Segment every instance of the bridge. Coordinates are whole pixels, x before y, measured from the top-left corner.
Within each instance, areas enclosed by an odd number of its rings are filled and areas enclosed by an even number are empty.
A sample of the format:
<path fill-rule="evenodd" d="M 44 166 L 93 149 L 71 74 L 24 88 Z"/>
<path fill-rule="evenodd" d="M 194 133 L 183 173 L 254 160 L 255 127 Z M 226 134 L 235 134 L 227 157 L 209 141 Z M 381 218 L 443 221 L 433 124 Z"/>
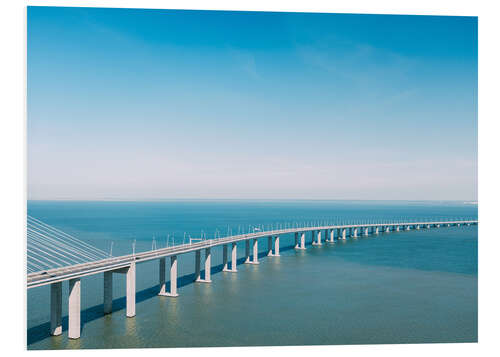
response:
<path fill-rule="evenodd" d="M 81 277 L 103 273 L 104 279 L 103 314 L 112 313 L 113 274 L 126 274 L 126 317 L 135 317 L 136 273 L 136 264 L 158 259 L 159 265 L 159 296 L 177 297 L 177 255 L 195 252 L 195 283 L 211 283 L 211 247 L 223 246 L 223 272 L 237 273 L 237 243 L 245 241 L 245 264 L 258 264 L 258 239 L 267 239 L 267 257 L 279 257 L 280 235 L 295 234 L 295 250 L 306 250 L 306 236 L 309 232 L 311 245 L 333 244 L 337 241 L 364 236 L 415 229 L 415 230 L 464 225 L 478 225 L 478 220 L 445 220 L 396 222 L 322 225 L 302 226 L 291 224 L 280 228 L 263 231 L 259 229 L 246 233 L 211 239 L 190 239 L 190 243 L 133 254 L 115 257 L 32 217 L 28 217 L 27 242 L 27 260 L 28 264 L 27 289 L 50 285 L 50 334 L 59 336 L 62 332 L 62 281 L 69 281 L 68 308 L 68 338 L 75 339 L 80 337 L 81 325 L 80 321 Z M 167 258 L 170 258 L 170 285 L 167 291 L 166 276 Z M 201 267 L 202 262 L 204 267 L 203 277 Z"/>

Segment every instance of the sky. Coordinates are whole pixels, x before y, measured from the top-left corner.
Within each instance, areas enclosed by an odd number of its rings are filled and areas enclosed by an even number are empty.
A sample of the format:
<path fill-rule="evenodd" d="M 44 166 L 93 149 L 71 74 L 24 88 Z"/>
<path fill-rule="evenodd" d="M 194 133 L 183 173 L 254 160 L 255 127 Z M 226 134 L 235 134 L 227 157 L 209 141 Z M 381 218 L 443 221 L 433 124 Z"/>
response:
<path fill-rule="evenodd" d="M 126 200 L 179 199 L 298 199 L 477 200 L 477 17 L 201 11 L 42 7 L 27 7 L 27 91 L 28 199 Z"/>

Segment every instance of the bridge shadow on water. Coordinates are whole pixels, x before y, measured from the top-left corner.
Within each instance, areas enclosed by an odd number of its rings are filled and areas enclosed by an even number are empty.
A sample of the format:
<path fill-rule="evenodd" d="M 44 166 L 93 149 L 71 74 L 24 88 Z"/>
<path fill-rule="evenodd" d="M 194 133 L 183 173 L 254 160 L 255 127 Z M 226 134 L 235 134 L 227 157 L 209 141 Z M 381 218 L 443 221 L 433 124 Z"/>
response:
<path fill-rule="evenodd" d="M 51 337 L 50 333 L 50 321 L 27 329 L 27 345 L 35 343 Z M 85 324 L 103 317 L 103 305 L 99 304 L 88 308 L 81 311 L 81 324 L 82 332 L 85 327 Z M 136 292 L 136 303 L 138 303 L 154 298 L 158 297 L 159 287 L 158 285 Z M 195 272 L 178 277 L 177 284 L 178 288 L 180 288 L 194 283 Z M 126 298 L 124 296 L 113 300 L 113 314 L 126 309 Z M 223 269 L 223 263 L 212 267 L 210 271 L 213 274 L 221 273 Z M 63 332 L 68 330 L 68 315 L 62 317 L 62 326 Z M 280 247 L 280 251 L 286 251 L 293 250 L 295 246 L 287 246 L 283 247 Z M 266 252 L 260 252 L 257 256 L 260 258 L 268 257 Z M 238 265 L 244 264 L 245 258 L 240 258 L 236 260 Z M 204 275 L 204 269 L 200 271 Z M 49 304 L 47 308 L 51 308 Z M 309 247 L 310 243 L 307 244 Z"/>

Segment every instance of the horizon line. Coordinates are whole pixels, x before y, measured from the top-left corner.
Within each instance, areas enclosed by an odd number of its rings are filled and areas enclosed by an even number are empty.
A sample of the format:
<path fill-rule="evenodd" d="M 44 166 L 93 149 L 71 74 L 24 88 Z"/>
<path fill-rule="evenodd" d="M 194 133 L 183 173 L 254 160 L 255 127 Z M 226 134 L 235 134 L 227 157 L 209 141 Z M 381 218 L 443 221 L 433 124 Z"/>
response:
<path fill-rule="evenodd" d="M 382 201 L 419 202 L 462 202 L 470 204 L 478 204 L 478 200 L 470 199 L 354 199 L 356 198 L 348 199 L 343 199 L 329 198 L 325 199 L 317 198 L 91 198 L 87 199 L 77 198 L 38 198 L 36 199 L 27 199 L 26 202 L 33 201 L 76 201 L 99 202 L 144 202 L 167 201 Z"/>

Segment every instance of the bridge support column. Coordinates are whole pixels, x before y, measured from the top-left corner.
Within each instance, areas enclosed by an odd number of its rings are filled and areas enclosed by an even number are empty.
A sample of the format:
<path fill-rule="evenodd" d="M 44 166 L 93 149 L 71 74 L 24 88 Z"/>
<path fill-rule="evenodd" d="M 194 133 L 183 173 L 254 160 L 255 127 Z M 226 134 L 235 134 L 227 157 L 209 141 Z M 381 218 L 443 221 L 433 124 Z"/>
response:
<path fill-rule="evenodd" d="M 399 225 L 395 227 L 395 231 L 399 232 L 400 228 Z"/>
<path fill-rule="evenodd" d="M 201 280 L 201 272 L 200 268 L 201 262 L 201 252 L 200 250 L 196 250 L 195 253 L 195 277 L 194 281 L 196 282 Z"/>
<path fill-rule="evenodd" d="M 211 282 L 211 250 L 210 248 L 206 248 L 205 251 L 205 282 Z"/>
<path fill-rule="evenodd" d="M 51 310 L 50 331 L 51 335 L 56 336 L 62 334 L 62 282 L 58 282 L 50 284 L 50 300 Z"/>
<path fill-rule="evenodd" d="M 250 264 L 250 241 L 247 239 L 245 242 L 245 259 L 244 263 L 246 264 Z"/>
<path fill-rule="evenodd" d="M 410 230 L 411 229 L 409 224 L 408 226 L 407 224 L 406 229 L 406 230 Z"/>
<path fill-rule="evenodd" d="M 280 256 L 279 250 L 280 250 L 279 242 L 280 240 L 279 236 L 275 236 L 274 245 L 274 256 Z"/>
<path fill-rule="evenodd" d="M 390 228 L 392 228 L 390 226 L 386 226 L 385 228 L 385 232 L 388 232 L 386 233 L 390 232 Z"/>
<path fill-rule="evenodd" d="M 247 240 L 245 240 L 245 259 L 244 263 L 246 264 L 250 264 L 250 242 L 247 238 Z"/>
<path fill-rule="evenodd" d="M 165 295 L 166 291 L 166 276 L 165 272 L 166 268 L 166 259 L 167 258 L 163 257 L 159 259 L 159 285 L 160 287 L 158 295 L 162 296 Z"/>
<path fill-rule="evenodd" d="M 357 238 L 358 236 L 358 229 L 359 228 L 355 227 L 353 229 L 352 237 Z"/>
<path fill-rule="evenodd" d="M 315 245 L 322 245 L 321 238 L 322 240 L 321 230 L 317 230 L 319 231 L 315 231 L 316 235 L 316 241 L 314 241 L 314 233 L 313 236 L 313 240 L 312 244 Z"/>
<path fill-rule="evenodd" d="M 225 272 L 229 271 L 228 266 L 228 246 L 229 245 L 225 244 L 223 246 L 223 272 Z"/>
<path fill-rule="evenodd" d="M 211 248 L 205 248 L 204 275 L 204 279 L 199 278 L 195 281 L 198 282 L 207 283 L 211 283 Z"/>
<path fill-rule="evenodd" d="M 313 231 L 315 230 L 311 231 L 311 241 L 312 239 L 311 244 L 314 245 L 315 243 L 315 231 Z"/>
<path fill-rule="evenodd" d="M 420 230 L 420 225 L 416 225 L 415 229 L 418 230 Z"/>
<path fill-rule="evenodd" d="M 298 232 L 295 232 L 294 237 L 295 242 L 294 247 L 294 249 L 298 249 L 299 248 L 298 237 Z"/>
<path fill-rule="evenodd" d="M 306 249 L 305 242 L 306 238 L 306 234 L 305 232 L 301 232 L 300 235 L 300 247 L 298 249 L 304 250 Z"/>
<path fill-rule="evenodd" d="M 159 295 L 161 296 L 176 297 L 178 296 L 177 289 L 177 256 L 170 256 L 170 291 L 166 292 L 165 275 L 165 258 L 160 258 L 160 273 L 163 272 L 163 283 Z M 161 284 L 161 277 L 160 282 Z"/>
<path fill-rule="evenodd" d="M 267 256 L 273 256 L 273 252 L 272 243 L 273 238 L 274 237 L 270 236 L 268 238 L 268 251 Z"/>
<path fill-rule="evenodd" d="M 364 235 L 367 236 L 369 235 L 369 227 L 365 227 L 364 230 Z"/>
<path fill-rule="evenodd" d="M 69 279 L 69 286 L 68 309 L 68 338 L 72 339 L 76 339 L 80 338 L 81 322 L 80 318 L 81 310 L 80 312 L 81 300 L 81 283 L 80 278 Z"/>
<path fill-rule="evenodd" d="M 136 289 L 136 266 L 135 262 L 132 262 L 126 274 L 126 317 L 134 317 L 136 313 L 135 311 Z"/>
<path fill-rule="evenodd" d="M 173 297 L 177 297 L 178 296 L 177 289 L 177 256 L 173 255 L 175 256 L 171 256 L 170 280 L 170 291 L 168 295 L 169 296 Z"/>
<path fill-rule="evenodd" d="M 333 243 L 334 243 L 334 239 L 335 231 L 334 229 L 331 229 L 329 233 L 330 233 L 329 236 L 329 240 L 326 242 Z"/>
<path fill-rule="evenodd" d="M 259 264 L 258 259 L 258 239 L 256 238 L 254 238 L 252 243 L 253 247 L 253 251 L 251 264 Z"/>
<path fill-rule="evenodd" d="M 342 229 L 342 240 L 346 240 L 346 229 L 344 229 L 346 228 Z"/>
<path fill-rule="evenodd" d="M 380 227 L 376 226 L 374 228 L 374 233 L 372 234 L 378 235 L 379 233 L 379 228 Z"/>
<path fill-rule="evenodd" d="M 111 271 L 107 271 L 103 273 L 103 286 L 104 290 L 103 303 L 103 308 L 104 314 L 108 314 L 112 312 L 113 289 L 113 272 Z"/>
<path fill-rule="evenodd" d="M 237 267 L 236 269 L 237 263 L 237 243 L 235 242 L 232 243 L 231 256 L 231 270 L 228 271 L 233 272 L 237 272 Z"/>

